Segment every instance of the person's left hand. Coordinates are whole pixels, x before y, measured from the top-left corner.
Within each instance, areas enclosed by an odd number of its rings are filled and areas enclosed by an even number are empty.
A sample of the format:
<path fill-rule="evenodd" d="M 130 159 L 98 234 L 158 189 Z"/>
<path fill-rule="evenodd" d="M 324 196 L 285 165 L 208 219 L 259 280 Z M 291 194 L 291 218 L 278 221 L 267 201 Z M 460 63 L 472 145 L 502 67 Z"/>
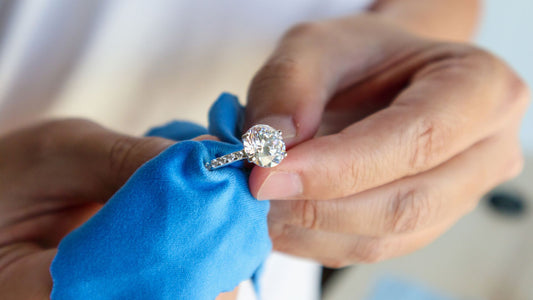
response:
<path fill-rule="evenodd" d="M 519 124 L 528 102 L 528 90 L 518 76 L 503 62 L 487 52 L 465 44 L 445 43 L 421 38 L 400 29 L 394 24 L 375 16 L 361 16 L 300 25 L 287 32 L 272 56 L 255 77 L 250 87 L 247 111 L 247 127 L 262 122 L 282 130 L 289 146 L 288 156 L 279 166 L 272 168 L 253 168 L 249 183 L 252 194 L 259 199 L 274 199 L 269 217 L 270 233 L 276 250 L 315 259 L 328 266 L 339 267 L 356 262 L 373 262 L 408 253 L 429 243 L 451 226 L 457 219 L 475 207 L 479 198 L 492 187 L 518 174 L 523 166 L 518 137 Z"/>
<path fill-rule="evenodd" d="M 61 239 L 96 213 L 141 165 L 174 143 L 176 141 L 154 137 L 134 137 L 114 132 L 90 121 L 77 119 L 49 121 L 14 131 L 0 138 L 0 294 L 2 299 L 49 299 L 52 283 L 49 268 Z M 237 296 L 235 291 L 230 293 L 223 293 L 216 299 L 233 299 Z M 217 139 L 212 136 L 200 136 L 193 140 Z"/>

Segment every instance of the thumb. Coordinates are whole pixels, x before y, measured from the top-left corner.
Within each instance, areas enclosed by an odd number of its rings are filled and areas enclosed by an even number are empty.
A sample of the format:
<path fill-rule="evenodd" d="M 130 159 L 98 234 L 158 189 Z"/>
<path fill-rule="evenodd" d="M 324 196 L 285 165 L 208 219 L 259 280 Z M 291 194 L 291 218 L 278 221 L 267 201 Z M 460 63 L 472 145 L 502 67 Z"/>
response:
<path fill-rule="evenodd" d="M 313 43 L 314 35 L 314 25 L 305 24 L 295 27 L 284 36 L 276 50 L 265 64 L 257 73 L 252 80 L 248 93 L 248 103 L 246 109 L 245 129 L 257 124 L 267 124 L 283 132 L 284 141 L 290 146 L 311 138 L 317 131 L 327 99 L 329 98 L 331 81 L 329 74 L 333 73 L 324 70 L 324 56 L 320 53 L 324 50 L 308 46 Z"/>
<path fill-rule="evenodd" d="M 324 110 L 330 99 L 334 102 L 335 98 L 347 90 L 361 86 L 366 86 L 367 95 L 349 93 L 350 101 L 374 99 L 376 93 L 382 93 L 384 83 L 393 80 L 389 78 L 379 78 L 366 85 L 364 81 L 369 81 L 383 70 L 390 69 L 406 58 L 428 45 L 428 43 L 391 25 L 376 17 L 368 15 L 357 16 L 318 22 L 300 24 L 288 31 L 281 40 L 276 50 L 254 77 L 249 88 L 245 125 L 245 129 L 260 123 L 267 124 L 283 132 L 284 139 L 290 147 L 313 137 L 317 132 Z M 360 109 L 367 110 L 365 102 Z M 404 84 L 395 82 L 394 87 Z"/>

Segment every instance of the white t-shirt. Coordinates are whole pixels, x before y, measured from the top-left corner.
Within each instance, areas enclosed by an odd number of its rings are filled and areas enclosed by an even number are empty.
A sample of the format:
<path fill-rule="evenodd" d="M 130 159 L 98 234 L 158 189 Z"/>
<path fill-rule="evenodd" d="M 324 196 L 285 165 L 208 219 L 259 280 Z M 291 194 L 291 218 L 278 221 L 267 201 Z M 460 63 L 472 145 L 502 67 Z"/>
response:
<path fill-rule="evenodd" d="M 352 14 L 363 9 L 371 0 L 284 0 L 258 1 L 236 0 L 167 0 L 148 1 L 138 0 L 90 0 L 82 1 L 60 0 L 23 0 L 0 3 L 0 133 L 29 122 L 46 117 L 85 117 L 124 133 L 141 134 L 150 127 L 174 119 L 187 119 L 205 124 L 207 109 L 220 92 L 228 91 L 238 95 L 245 102 L 246 89 L 250 79 L 272 50 L 279 36 L 291 26 L 302 21 Z M 275 254 L 268 259 L 263 280 L 263 299 L 316 299 L 318 294 L 319 265 L 308 261 Z M 239 296 L 239 300 L 254 299 L 249 284 L 243 284 Z"/>

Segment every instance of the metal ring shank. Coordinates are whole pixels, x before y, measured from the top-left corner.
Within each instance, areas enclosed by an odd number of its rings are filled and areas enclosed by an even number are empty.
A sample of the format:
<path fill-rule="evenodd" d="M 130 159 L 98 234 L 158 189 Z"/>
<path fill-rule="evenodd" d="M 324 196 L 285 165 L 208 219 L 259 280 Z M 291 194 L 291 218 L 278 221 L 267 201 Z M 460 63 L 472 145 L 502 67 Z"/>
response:
<path fill-rule="evenodd" d="M 209 170 L 213 170 L 227 165 L 237 161 L 242 160 L 247 158 L 246 154 L 243 148 L 243 150 L 235 152 L 216 158 L 212 160 L 208 163 L 206 163 L 205 167 Z"/>

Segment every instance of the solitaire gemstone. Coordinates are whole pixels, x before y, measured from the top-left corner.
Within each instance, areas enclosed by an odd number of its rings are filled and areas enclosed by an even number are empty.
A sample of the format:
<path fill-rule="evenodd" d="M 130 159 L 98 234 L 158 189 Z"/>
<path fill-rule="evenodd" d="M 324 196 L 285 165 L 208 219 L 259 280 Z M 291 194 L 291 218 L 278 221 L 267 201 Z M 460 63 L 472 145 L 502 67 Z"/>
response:
<path fill-rule="evenodd" d="M 286 156 L 286 148 L 281 135 L 281 131 L 276 130 L 270 126 L 266 125 L 255 125 L 248 130 L 242 137 L 244 147 L 244 151 L 249 161 L 261 167 L 273 167 L 279 164 Z"/>

